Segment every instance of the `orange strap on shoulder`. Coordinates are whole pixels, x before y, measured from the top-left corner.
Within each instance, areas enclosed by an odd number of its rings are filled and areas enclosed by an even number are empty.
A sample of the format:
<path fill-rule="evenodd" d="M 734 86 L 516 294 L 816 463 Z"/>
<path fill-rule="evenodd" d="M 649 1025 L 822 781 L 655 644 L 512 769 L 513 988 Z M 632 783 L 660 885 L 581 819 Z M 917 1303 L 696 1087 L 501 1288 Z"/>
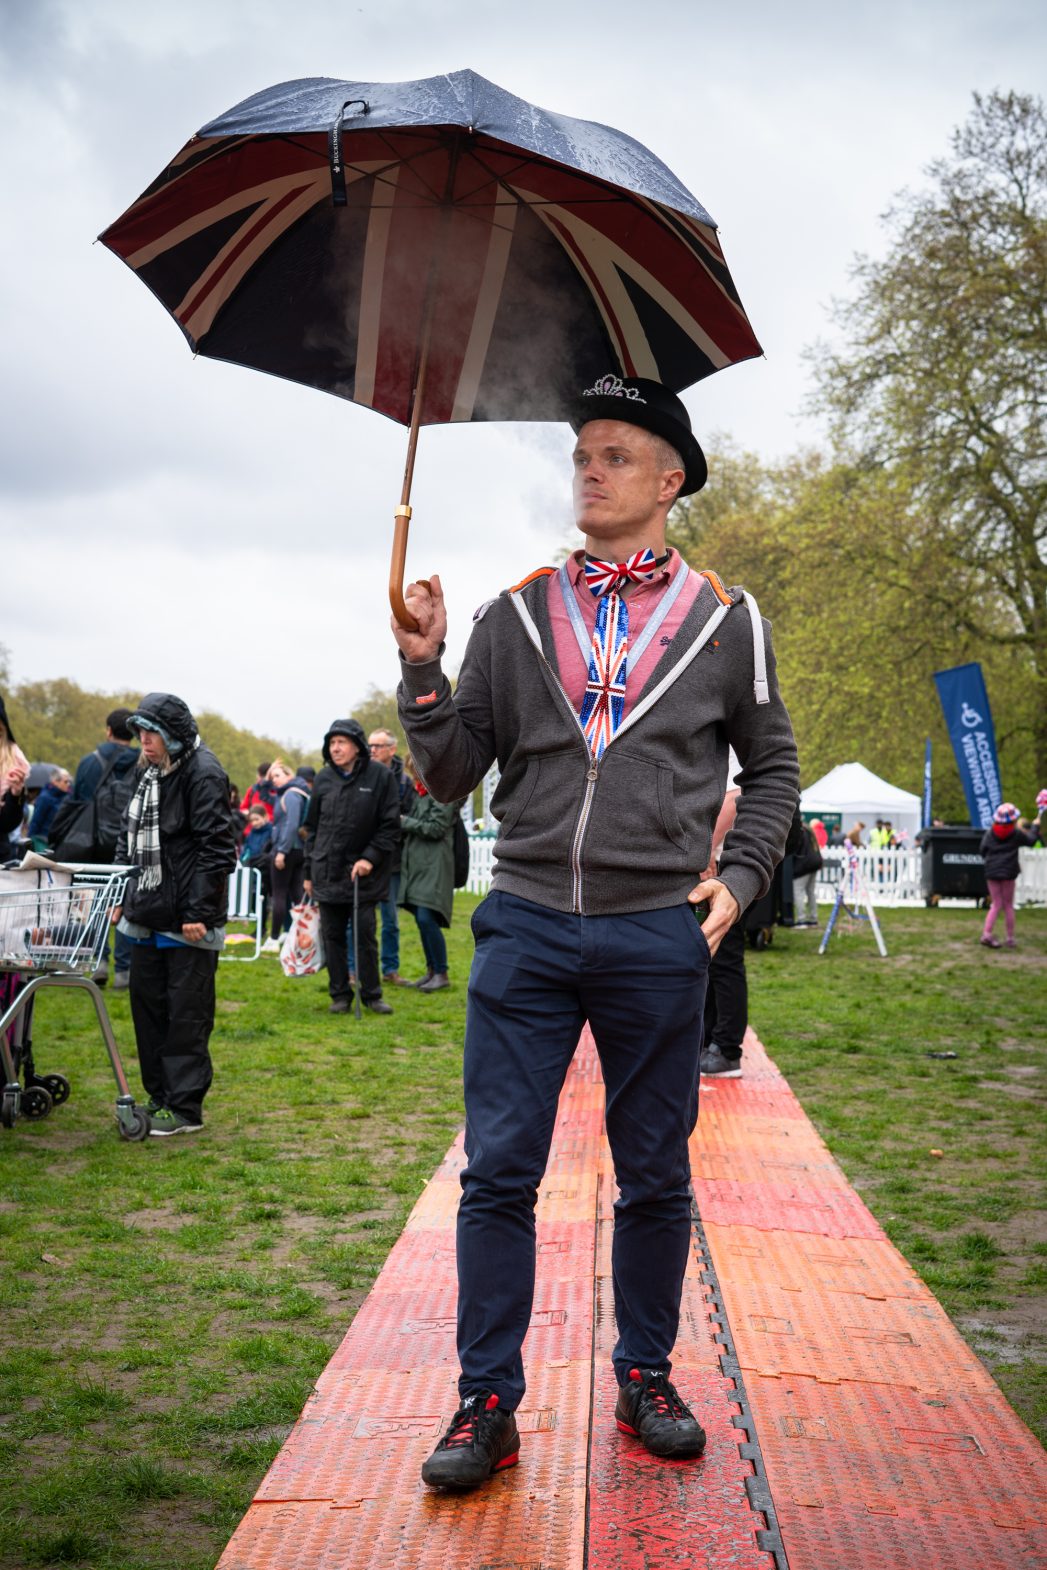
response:
<path fill-rule="evenodd" d="M 547 566 L 536 569 L 515 585 L 510 588 L 509 592 L 514 593 L 520 591 L 538 578 L 553 575 L 556 569 Z"/>
<path fill-rule="evenodd" d="M 722 604 L 729 605 L 733 603 L 730 597 L 724 588 L 720 579 L 716 573 L 710 570 L 703 570 L 699 575 L 705 578 Z"/>

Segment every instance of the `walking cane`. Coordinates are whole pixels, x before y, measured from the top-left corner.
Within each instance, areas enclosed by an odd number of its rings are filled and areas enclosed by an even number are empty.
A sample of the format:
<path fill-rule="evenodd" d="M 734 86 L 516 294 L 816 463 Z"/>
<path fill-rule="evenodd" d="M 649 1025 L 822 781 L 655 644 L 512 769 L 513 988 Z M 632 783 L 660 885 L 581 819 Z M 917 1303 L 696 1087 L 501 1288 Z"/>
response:
<path fill-rule="evenodd" d="M 354 1001 L 355 1015 L 358 1020 L 362 1018 L 361 1001 L 361 979 L 359 967 L 358 948 L 359 916 L 359 877 L 354 873 L 352 878 L 353 886 L 353 970 L 355 978 Z"/>

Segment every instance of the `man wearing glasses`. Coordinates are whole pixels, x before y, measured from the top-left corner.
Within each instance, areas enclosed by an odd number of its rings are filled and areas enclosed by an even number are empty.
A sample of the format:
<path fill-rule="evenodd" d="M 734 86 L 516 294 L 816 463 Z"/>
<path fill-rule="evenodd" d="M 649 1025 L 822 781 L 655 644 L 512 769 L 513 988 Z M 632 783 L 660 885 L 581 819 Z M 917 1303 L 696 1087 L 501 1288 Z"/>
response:
<path fill-rule="evenodd" d="M 392 860 L 388 898 L 379 904 L 381 920 L 380 961 L 383 982 L 392 985 L 411 985 L 399 973 L 399 947 L 398 900 L 401 866 L 401 846 L 399 841 Z M 402 759 L 396 754 L 397 740 L 394 733 L 380 727 L 370 733 L 368 740 L 372 760 L 390 769 L 395 777 L 402 807 L 406 788 Z"/>

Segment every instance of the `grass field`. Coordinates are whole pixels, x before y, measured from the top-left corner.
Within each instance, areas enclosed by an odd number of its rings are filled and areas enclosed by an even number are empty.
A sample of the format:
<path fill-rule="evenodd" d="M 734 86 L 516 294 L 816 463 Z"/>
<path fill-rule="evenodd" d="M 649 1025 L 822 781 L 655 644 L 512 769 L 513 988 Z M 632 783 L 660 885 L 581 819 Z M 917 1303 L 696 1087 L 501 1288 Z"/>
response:
<path fill-rule="evenodd" d="M 73 1564 L 98 1570 L 209 1570 L 383 1261 L 417 1195 L 460 1125 L 460 1047 L 472 899 L 460 897 L 450 943 L 454 990 L 425 997 L 398 990 L 392 1019 L 328 1017 L 322 977 L 287 983 L 273 960 L 223 964 L 213 1053 L 218 1071 L 203 1135 L 123 1145 L 108 1120 L 116 1090 L 85 998 L 43 995 L 34 1034 L 39 1069 L 67 1073 L 74 1094 L 47 1119 L 0 1132 L 3 1343 L 0 1352 L 0 1453 L 9 1482 L 0 1509 L 0 1568 Z M 1017 953 L 979 950 L 973 910 L 882 912 L 890 958 L 879 960 L 867 930 L 840 933 L 819 959 L 816 933 L 778 931 L 771 949 L 750 958 L 752 1022 L 866 1202 L 934 1290 L 1042 1441 L 1047 1435 L 1047 1145 L 1044 1120 L 1047 912 L 1020 912 Z M 107 998 L 129 1071 L 135 1062 L 126 993 Z M 420 973 L 422 958 L 413 934 L 405 932 L 405 971 Z"/>

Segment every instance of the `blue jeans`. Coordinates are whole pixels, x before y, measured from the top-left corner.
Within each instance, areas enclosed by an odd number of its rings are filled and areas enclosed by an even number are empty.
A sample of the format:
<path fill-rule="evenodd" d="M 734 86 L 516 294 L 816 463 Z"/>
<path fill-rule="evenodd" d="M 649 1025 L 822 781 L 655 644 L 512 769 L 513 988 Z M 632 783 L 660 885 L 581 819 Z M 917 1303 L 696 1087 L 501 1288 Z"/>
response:
<path fill-rule="evenodd" d="M 388 898 L 380 903 L 381 925 L 380 951 L 381 955 L 381 972 L 385 975 L 398 974 L 400 961 L 399 946 L 399 930 L 397 900 L 400 886 L 400 872 L 395 872 L 390 875 L 389 893 Z"/>
<path fill-rule="evenodd" d="M 435 973 L 446 974 L 448 967 L 446 943 L 442 929 L 438 922 L 435 912 L 426 907 L 415 907 L 414 913 L 428 969 Z"/>
<path fill-rule="evenodd" d="M 535 1203 L 548 1157 L 558 1098 L 584 1022 L 592 1027 L 606 1085 L 606 1123 L 618 1185 L 611 1261 L 618 1339 L 612 1358 L 620 1384 L 634 1366 L 670 1369 L 691 1230 L 688 1140 L 697 1120 L 702 1020 L 710 953 L 691 906 L 679 905 L 652 912 L 590 917 L 564 914 L 496 890 L 476 909 L 472 922 L 476 948 L 469 982 L 464 1057 L 467 1157 L 457 1227 L 459 1288 L 458 1341 L 463 1396 L 491 1389 L 509 1411 L 519 1406 L 525 1387 L 521 1348 L 531 1314 L 535 1271 Z"/>

